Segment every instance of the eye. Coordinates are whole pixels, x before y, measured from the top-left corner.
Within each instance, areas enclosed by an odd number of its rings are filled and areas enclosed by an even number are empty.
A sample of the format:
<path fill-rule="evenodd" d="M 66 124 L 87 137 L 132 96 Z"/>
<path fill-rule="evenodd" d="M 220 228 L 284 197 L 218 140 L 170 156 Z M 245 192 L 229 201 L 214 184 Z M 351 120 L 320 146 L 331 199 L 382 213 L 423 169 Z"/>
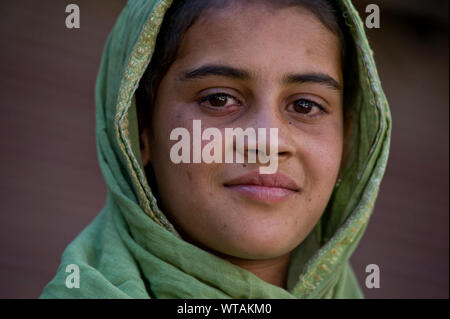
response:
<path fill-rule="evenodd" d="M 299 99 L 290 104 L 289 107 L 292 106 L 293 111 L 297 113 L 306 115 L 309 117 L 314 117 L 319 116 L 323 113 L 327 113 L 325 109 L 320 105 L 317 103 L 307 99 Z"/>
<path fill-rule="evenodd" d="M 202 105 L 212 108 L 222 108 L 231 106 L 236 105 L 240 105 L 240 103 L 237 99 L 230 95 L 226 93 L 214 93 L 201 98 L 200 97 L 199 103 Z"/>

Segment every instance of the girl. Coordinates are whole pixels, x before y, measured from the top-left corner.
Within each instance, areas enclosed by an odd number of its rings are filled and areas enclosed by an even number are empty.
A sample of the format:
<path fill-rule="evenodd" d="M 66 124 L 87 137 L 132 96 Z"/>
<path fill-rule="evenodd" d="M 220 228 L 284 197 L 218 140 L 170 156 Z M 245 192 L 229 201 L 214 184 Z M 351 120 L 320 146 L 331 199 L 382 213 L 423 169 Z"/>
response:
<path fill-rule="evenodd" d="M 360 18 L 349 0 L 332 1 L 320 0 L 190 0 L 182 1 L 128 1 L 107 42 L 96 86 L 97 141 L 100 164 L 109 190 L 106 206 L 98 216 L 66 249 L 56 276 L 45 288 L 42 297 L 139 298 L 360 298 L 362 294 L 348 260 L 366 228 L 386 165 L 389 150 L 391 123 L 389 108 L 382 90 Z M 191 137 L 195 136 L 194 120 L 201 121 L 202 139 L 195 139 L 186 146 L 205 150 L 214 135 L 204 133 L 207 127 L 225 135 L 226 129 L 276 129 L 276 152 L 272 153 L 247 138 L 239 150 L 236 141 L 220 143 L 218 161 L 194 161 L 190 154 L 187 162 L 173 161 L 177 128 Z M 247 160 L 252 153 L 276 157 L 277 169 L 274 174 L 261 174 L 259 169 L 267 164 Z M 68 289 L 66 267 L 72 263 L 80 269 L 80 288 Z M 245 162 L 224 163 L 221 156 L 230 149 L 242 154 Z"/>

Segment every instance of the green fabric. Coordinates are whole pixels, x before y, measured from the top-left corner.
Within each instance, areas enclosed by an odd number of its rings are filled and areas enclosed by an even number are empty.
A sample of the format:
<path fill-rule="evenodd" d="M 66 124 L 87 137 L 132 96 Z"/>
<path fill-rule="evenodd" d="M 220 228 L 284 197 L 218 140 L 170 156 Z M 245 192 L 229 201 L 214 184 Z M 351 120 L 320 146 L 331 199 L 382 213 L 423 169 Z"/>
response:
<path fill-rule="evenodd" d="M 100 213 L 64 251 L 61 264 L 54 279 L 45 287 L 41 298 L 361 298 L 362 293 L 349 262 L 350 257 L 357 245 L 368 223 L 385 169 L 389 151 L 391 128 L 390 111 L 379 81 L 372 53 L 366 38 L 361 20 L 349 0 L 340 0 L 339 3 L 357 48 L 357 62 L 359 67 L 360 81 L 356 99 L 350 109 L 352 121 L 350 152 L 347 167 L 343 170 L 341 182 L 335 189 L 321 220 L 313 231 L 294 251 L 288 274 L 288 286 L 286 290 L 265 282 L 251 273 L 182 240 L 172 225 L 160 210 L 145 177 L 140 158 L 137 121 L 134 94 L 142 75 L 149 63 L 154 47 L 155 40 L 164 15 L 172 1 L 132 0 L 126 5 L 109 37 L 105 48 L 96 86 L 96 132 L 99 162 L 108 188 L 107 203 Z M 80 270 L 80 288 L 66 288 L 66 266 L 70 264 L 77 264 Z"/>

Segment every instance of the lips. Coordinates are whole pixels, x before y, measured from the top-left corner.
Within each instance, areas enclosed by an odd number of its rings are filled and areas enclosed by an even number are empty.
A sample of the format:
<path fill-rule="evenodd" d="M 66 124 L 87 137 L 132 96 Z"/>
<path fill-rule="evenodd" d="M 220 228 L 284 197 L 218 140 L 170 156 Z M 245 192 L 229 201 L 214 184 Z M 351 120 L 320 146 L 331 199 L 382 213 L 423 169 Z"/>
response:
<path fill-rule="evenodd" d="M 249 198 L 254 200 L 266 202 L 278 202 L 283 201 L 294 195 L 299 193 L 300 189 L 294 180 L 281 173 L 271 174 L 259 174 L 259 171 L 254 171 L 231 180 L 225 183 L 224 186 Z"/>

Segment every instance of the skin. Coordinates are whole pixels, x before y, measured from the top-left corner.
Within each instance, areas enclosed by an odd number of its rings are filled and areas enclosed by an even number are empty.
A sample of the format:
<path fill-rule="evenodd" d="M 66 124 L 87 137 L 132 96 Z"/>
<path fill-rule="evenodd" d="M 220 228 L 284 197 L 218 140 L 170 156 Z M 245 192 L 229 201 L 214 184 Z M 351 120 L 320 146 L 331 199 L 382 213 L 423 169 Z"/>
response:
<path fill-rule="evenodd" d="M 342 161 L 344 141 L 342 90 L 326 83 L 282 81 L 290 74 L 322 74 L 334 79 L 341 88 L 343 84 L 339 41 L 337 37 L 330 31 L 309 11 L 300 7 L 275 9 L 260 3 L 237 3 L 220 10 L 207 11 L 185 34 L 176 59 L 163 79 L 158 89 L 150 129 L 146 128 L 141 135 L 143 164 L 151 163 L 154 169 L 160 206 L 185 239 L 253 273 L 272 284 L 285 287 L 291 251 L 303 241 L 319 220 L 331 196 Z M 250 199 L 225 187 L 227 181 L 259 168 L 259 163 L 201 164 L 174 164 L 170 159 L 170 148 L 177 142 L 168 139 L 173 128 L 185 127 L 192 133 L 192 119 L 202 120 L 202 130 L 208 127 L 218 127 L 224 136 L 225 127 L 258 128 L 278 128 L 278 171 L 291 177 L 302 190 L 281 203 L 267 203 Z M 238 78 L 232 76 L 210 75 L 187 79 L 182 77 L 187 72 L 199 67 L 210 64 L 231 67 L 246 71 L 250 77 Z M 214 93 L 225 93 L 231 96 L 206 100 L 201 98 Z M 299 99 L 310 100 L 308 109 L 294 107 Z M 209 141 L 202 141 L 203 147 Z"/>

